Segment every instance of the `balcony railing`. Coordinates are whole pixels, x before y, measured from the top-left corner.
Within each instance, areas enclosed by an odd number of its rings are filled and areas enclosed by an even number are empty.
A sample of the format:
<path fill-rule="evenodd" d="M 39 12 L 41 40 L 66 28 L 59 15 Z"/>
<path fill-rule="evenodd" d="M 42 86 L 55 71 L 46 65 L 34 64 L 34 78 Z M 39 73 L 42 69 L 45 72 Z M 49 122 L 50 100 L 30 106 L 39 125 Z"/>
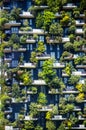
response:
<path fill-rule="evenodd" d="M 65 66 L 65 64 L 56 62 L 57 63 L 53 63 L 53 68 L 64 68 Z"/>
<path fill-rule="evenodd" d="M 67 5 L 63 6 L 63 9 L 72 9 L 78 7 L 72 3 L 68 3 Z"/>
<path fill-rule="evenodd" d="M 12 26 L 20 26 L 21 25 L 20 21 L 18 24 L 16 21 L 9 21 L 9 23 L 5 23 L 4 27 L 6 28 L 10 28 Z"/>
<path fill-rule="evenodd" d="M 33 29 L 29 31 L 19 31 L 19 34 L 34 34 L 43 35 L 47 33 L 43 31 L 45 30 L 39 29 Z"/>
<path fill-rule="evenodd" d="M 34 118 L 29 116 L 25 116 L 24 120 L 30 121 L 31 120 L 36 121 L 34 120 L 38 120 L 38 118 Z"/>
<path fill-rule="evenodd" d="M 66 118 L 63 118 L 62 115 L 55 115 L 53 119 L 52 117 L 52 120 L 66 120 Z"/>
<path fill-rule="evenodd" d="M 31 63 L 23 63 L 25 64 L 18 66 L 21 68 L 36 68 L 36 65 Z"/>
<path fill-rule="evenodd" d="M 84 33 L 83 29 L 76 29 L 76 34 L 83 34 Z"/>
<path fill-rule="evenodd" d="M 33 39 L 28 39 L 27 38 L 26 43 L 35 43 L 37 41 Z"/>
<path fill-rule="evenodd" d="M 82 26 L 86 23 L 84 21 L 76 20 L 76 26 Z"/>
<path fill-rule="evenodd" d="M 34 16 L 29 12 L 22 12 L 24 13 L 20 14 L 20 17 L 23 18 L 34 18 Z"/>
<path fill-rule="evenodd" d="M 46 60 L 51 58 L 51 56 L 47 54 L 43 54 L 35 57 L 39 60 Z"/>

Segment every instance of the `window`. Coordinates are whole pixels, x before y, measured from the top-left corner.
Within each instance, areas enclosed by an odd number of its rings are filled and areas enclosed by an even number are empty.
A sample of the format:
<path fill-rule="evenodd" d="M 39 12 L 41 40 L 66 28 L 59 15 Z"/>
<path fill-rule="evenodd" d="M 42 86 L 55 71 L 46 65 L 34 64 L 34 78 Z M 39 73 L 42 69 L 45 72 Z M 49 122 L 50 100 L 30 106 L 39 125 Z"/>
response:
<path fill-rule="evenodd" d="M 15 120 L 18 119 L 18 113 L 15 113 Z"/>
<path fill-rule="evenodd" d="M 18 33 L 18 27 L 12 27 L 11 30 L 12 33 Z"/>
<path fill-rule="evenodd" d="M 39 36 L 39 40 L 44 42 L 44 36 Z"/>
<path fill-rule="evenodd" d="M 14 53 L 12 53 L 12 60 L 14 57 Z"/>
<path fill-rule="evenodd" d="M 18 65 L 18 61 L 17 60 L 13 60 L 12 63 L 12 67 L 16 67 Z"/>
<path fill-rule="evenodd" d="M 55 101 L 58 101 L 58 97 L 59 96 L 55 95 Z"/>
<path fill-rule="evenodd" d="M 33 45 L 31 44 L 29 45 L 31 52 L 33 49 Z"/>
<path fill-rule="evenodd" d="M 60 57 L 60 53 L 61 52 L 57 51 L 57 56 L 58 60 Z"/>
<path fill-rule="evenodd" d="M 51 52 L 51 57 L 54 58 L 55 58 L 55 52 Z"/>
<path fill-rule="evenodd" d="M 40 67 L 42 67 L 43 63 L 43 61 L 40 61 Z"/>
<path fill-rule="evenodd" d="M 50 46 L 50 50 L 52 51 L 53 50 L 53 46 L 51 44 Z"/>
<path fill-rule="evenodd" d="M 32 19 L 29 20 L 29 25 L 32 25 Z"/>

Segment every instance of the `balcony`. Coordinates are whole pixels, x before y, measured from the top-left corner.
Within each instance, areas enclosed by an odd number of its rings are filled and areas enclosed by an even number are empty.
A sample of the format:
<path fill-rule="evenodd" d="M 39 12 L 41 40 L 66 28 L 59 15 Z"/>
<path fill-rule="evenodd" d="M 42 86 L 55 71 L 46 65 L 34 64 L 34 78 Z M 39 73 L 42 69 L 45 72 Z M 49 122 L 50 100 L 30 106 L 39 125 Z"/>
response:
<path fill-rule="evenodd" d="M 38 109 L 38 111 L 47 112 L 48 111 L 52 111 L 52 107 L 50 106 L 43 106 L 43 107 Z"/>
<path fill-rule="evenodd" d="M 38 120 L 38 118 L 34 118 L 29 116 L 25 116 L 24 120 L 28 121 L 33 120 L 34 121 Z"/>
<path fill-rule="evenodd" d="M 84 21 L 76 20 L 76 26 L 82 26 L 86 23 Z"/>
<path fill-rule="evenodd" d="M 76 29 L 76 34 L 79 34 L 77 35 L 82 34 L 84 33 L 83 29 Z"/>
<path fill-rule="evenodd" d="M 80 91 L 72 90 L 67 90 L 62 92 L 64 93 L 62 94 L 78 94 L 79 92 Z"/>
<path fill-rule="evenodd" d="M 34 16 L 29 12 L 22 12 L 24 13 L 20 14 L 20 17 L 23 18 L 34 18 Z"/>
<path fill-rule="evenodd" d="M 70 40 L 71 39 L 67 37 L 63 37 L 62 39 L 62 43 L 69 42 Z"/>
<path fill-rule="evenodd" d="M 72 3 L 69 3 L 67 4 L 64 6 L 63 5 L 63 9 L 69 9 L 67 10 L 73 9 L 78 7 Z"/>
<path fill-rule="evenodd" d="M 43 10 L 48 8 L 48 6 L 44 5 L 42 6 L 34 6 L 34 9 L 39 10 Z"/>
<path fill-rule="evenodd" d="M 72 75 L 77 75 L 82 76 L 86 76 L 86 72 L 80 71 L 76 71 L 72 72 Z"/>
<path fill-rule="evenodd" d="M 63 118 L 62 115 L 55 115 L 53 119 L 52 117 L 52 120 L 66 120 L 66 118 Z"/>
<path fill-rule="evenodd" d="M 77 106 L 75 106 L 73 111 L 81 111 L 81 108 Z"/>
<path fill-rule="evenodd" d="M 53 64 L 53 68 L 64 68 L 65 66 L 65 64 L 57 62 L 56 62 L 54 63 Z"/>
<path fill-rule="evenodd" d="M 12 58 L 8 57 L 10 58 L 4 58 L 4 62 L 11 62 L 12 60 Z"/>
<path fill-rule="evenodd" d="M 5 112 L 5 114 L 12 113 L 12 108 L 11 107 L 7 107 L 9 108 L 3 112 Z"/>
<path fill-rule="evenodd" d="M 41 54 L 43 55 L 36 56 L 37 60 L 46 60 L 51 58 L 51 56 L 47 54 Z"/>
<path fill-rule="evenodd" d="M 72 127 L 71 129 L 76 130 L 74 129 L 80 130 L 78 129 L 85 130 L 86 130 L 86 127 L 84 125 L 80 125 L 76 127 Z M 69 129 L 67 126 L 66 129 Z"/>
<path fill-rule="evenodd" d="M 24 63 L 24 65 L 21 65 L 18 67 L 23 68 L 36 68 L 36 65 L 31 63 Z"/>
<path fill-rule="evenodd" d="M 4 28 L 7 29 L 5 28 L 10 28 L 12 26 L 20 26 L 21 25 L 20 21 L 18 24 L 16 21 L 9 21 L 9 23 L 5 23 Z"/>
<path fill-rule="evenodd" d="M 82 68 L 86 69 L 86 65 L 76 65 L 76 68 Z"/>
<path fill-rule="evenodd" d="M 33 39 L 28 39 L 27 38 L 26 43 L 35 43 L 37 41 Z"/>
<path fill-rule="evenodd" d="M 35 34 L 42 35 L 46 34 L 46 31 L 45 33 L 43 29 L 33 29 L 30 31 L 19 31 L 19 34 Z"/>
<path fill-rule="evenodd" d="M 34 80 L 32 84 L 33 85 L 41 85 L 39 86 L 43 85 L 46 85 L 45 81 L 40 79 L 38 80 Z"/>
<path fill-rule="evenodd" d="M 11 51 L 16 52 L 24 52 L 28 49 L 24 48 L 21 48 L 21 47 L 18 49 L 14 49 Z"/>
<path fill-rule="evenodd" d="M 61 18 L 62 17 L 61 14 L 59 14 L 58 12 L 55 14 L 56 18 Z"/>
<path fill-rule="evenodd" d="M 4 49 L 4 53 L 10 53 L 12 51 L 11 48 L 12 47 L 7 47 Z"/>

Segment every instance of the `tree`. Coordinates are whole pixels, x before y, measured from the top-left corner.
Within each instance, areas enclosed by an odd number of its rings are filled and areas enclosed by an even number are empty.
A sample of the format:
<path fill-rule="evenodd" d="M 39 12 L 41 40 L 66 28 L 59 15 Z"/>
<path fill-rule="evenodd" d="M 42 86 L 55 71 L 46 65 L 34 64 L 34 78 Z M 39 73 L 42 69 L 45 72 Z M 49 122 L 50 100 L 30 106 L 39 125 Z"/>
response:
<path fill-rule="evenodd" d="M 20 77 L 21 80 L 23 81 L 24 85 L 30 85 L 32 82 L 31 78 L 31 74 L 28 72 L 24 72 Z"/>
<path fill-rule="evenodd" d="M 10 15 L 12 20 L 19 20 L 20 19 L 19 15 L 21 11 L 21 9 L 19 8 L 14 7 L 11 12 Z"/>
<path fill-rule="evenodd" d="M 56 128 L 55 124 L 51 121 L 47 121 L 46 124 L 46 128 L 49 130 L 56 130 Z"/>
<path fill-rule="evenodd" d="M 40 125 L 37 125 L 34 130 L 43 130 L 43 126 L 42 128 Z"/>
<path fill-rule="evenodd" d="M 20 86 L 19 88 L 18 84 L 14 83 L 12 86 L 12 95 L 14 98 L 18 98 L 20 95 Z"/>
<path fill-rule="evenodd" d="M 58 126 L 60 127 L 56 129 L 58 130 L 65 130 L 65 124 L 62 122 L 60 126 Z"/>
<path fill-rule="evenodd" d="M 43 15 L 40 13 L 39 12 L 36 18 L 36 26 L 37 28 L 41 28 L 43 26 L 44 18 L 43 20 Z"/>
<path fill-rule="evenodd" d="M 62 36 L 63 34 L 63 29 L 60 24 L 56 23 L 52 23 L 50 26 L 49 33 L 50 31 L 50 34 L 58 36 Z"/>
<path fill-rule="evenodd" d="M 80 76 L 75 75 L 71 75 L 71 76 L 68 81 L 70 84 L 77 84 L 75 83 L 79 82 L 80 78 Z"/>
<path fill-rule="evenodd" d="M 73 49 L 73 44 L 70 42 L 66 42 L 64 45 L 64 49 L 68 51 L 69 51 Z"/>
<path fill-rule="evenodd" d="M 31 121 L 26 121 L 24 122 L 24 126 L 25 130 L 33 130 L 34 128 L 34 122 L 30 120 Z"/>
<path fill-rule="evenodd" d="M 55 18 L 55 16 L 53 12 L 48 11 L 44 11 L 44 13 L 43 17 L 44 21 L 43 26 L 44 30 L 47 30 L 48 32 L 49 28 L 49 27 L 52 22 Z"/>
<path fill-rule="evenodd" d="M 51 86 L 52 80 L 56 77 L 56 73 L 53 69 L 53 60 L 51 59 L 47 59 L 49 60 L 44 61 L 43 65 L 42 72 L 39 73 L 39 77 L 40 77 L 45 80 L 46 83 L 50 86 Z"/>
<path fill-rule="evenodd" d="M 37 103 L 31 103 L 29 107 L 30 109 L 30 114 L 32 117 L 37 115 L 39 112 L 38 113 Z"/>
<path fill-rule="evenodd" d="M 46 105 L 47 101 L 46 96 L 44 93 L 40 92 L 38 97 L 37 101 L 39 104 Z"/>
<path fill-rule="evenodd" d="M 45 1 L 47 0 L 35 0 L 35 2 L 37 5 L 41 5 L 47 2 Z"/>
<path fill-rule="evenodd" d="M 80 5 L 80 10 L 85 10 L 86 8 L 86 1 L 85 0 L 81 0 Z"/>
<path fill-rule="evenodd" d="M 45 47 L 43 42 L 41 41 L 39 41 L 38 44 L 38 46 L 36 50 L 37 50 L 37 54 L 41 55 L 41 54 L 45 52 Z"/>
<path fill-rule="evenodd" d="M 37 64 L 38 61 L 36 57 L 36 52 L 31 52 L 31 55 L 30 60 L 33 64 Z"/>

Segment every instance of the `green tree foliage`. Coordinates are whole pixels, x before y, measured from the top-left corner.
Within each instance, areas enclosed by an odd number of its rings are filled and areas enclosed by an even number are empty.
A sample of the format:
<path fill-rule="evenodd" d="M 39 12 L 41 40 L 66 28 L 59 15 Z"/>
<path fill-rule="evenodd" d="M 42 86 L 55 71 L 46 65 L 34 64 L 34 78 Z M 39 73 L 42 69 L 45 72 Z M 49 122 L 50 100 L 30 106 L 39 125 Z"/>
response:
<path fill-rule="evenodd" d="M 54 23 L 50 25 L 50 29 L 49 30 L 50 34 L 58 36 L 62 36 L 63 34 L 63 29 L 60 24 L 56 23 Z"/>
<path fill-rule="evenodd" d="M 38 13 L 38 16 L 36 18 L 36 26 L 37 28 L 41 28 L 43 26 L 44 18 L 43 20 L 43 15 L 40 13 Z"/>
<path fill-rule="evenodd" d="M 36 52 L 31 52 L 31 54 L 30 61 L 35 64 L 37 64 L 38 61 L 36 57 Z"/>
<path fill-rule="evenodd" d="M 36 50 L 37 50 L 37 54 L 41 55 L 44 51 L 45 53 L 45 47 L 43 42 L 41 41 L 39 41 L 38 44 L 38 46 Z"/>
<path fill-rule="evenodd" d="M 43 26 L 44 30 L 49 30 L 49 27 L 52 22 L 55 18 L 55 16 L 53 12 L 47 11 L 45 9 L 43 17 L 44 21 Z"/>
<path fill-rule="evenodd" d="M 30 109 L 30 114 L 32 117 L 37 115 L 39 112 L 38 113 L 37 103 L 31 103 L 29 107 Z"/>
<path fill-rule="evenodd" d="M 45 1 L 47 0 L 35 0 L 35 2 L 37 5 L 41 5 L 47 2 Z"/>
<path fill-rule="evenodd" d="M 53 69 L 53 60 L 51 59 L 47 59 L 49 60 L 44 61 L 43 65 L 42 72 L 39 73 L 39 77 L 40 77 L 45 80 L 45 81 L 50 87 L 52 80 L 56 77 L 56 73 Z"/>
<path fill-rule="evenodd" d="M 21 11 L 21 9 L 19 8 L 14 7 L 11 12 L 10 14 L 10 18 L 13 20 L 18 20 L 20 18 L 19 15 Z"/>
<path fill-rule="evenodd" d="M 72 75 L 71 76 L 68 81 L 69 81 L 70 84 L 75 84 L 80 80 L 80 76 Z"/>
<path fill-rule="evenodd" d="M 46 105 L 47 101 L 46 96 L 44 93 L 40 92 L 37 100 L 39 104 L 44 105 Z"/>
<path fill-rule="evenodd" d="M 20 78 L 24 84 L 25 85 L 30 85 L 32 82 L 31 76 L 30 72 L 26 72 L 26 70 L 20 77 Z"/>
<path fill-rule="evenodd" d="M 85 10 L 86 8 L 86 1 L 85 0 L 81 0 L 80 5 L 80 10 Z"/>
<path fill-rule="evenodd" d="M 43 126 L 42 128 L 40 125 L 37 125 L 34 130 L 43 130 Z"/>
<path fill-rule="evenodd" d="M 30 120 L 31 121 L 25 121 L 24 126 L 25 130 L 33 130 L 34 128 L 34 122 Z"/>
<path fill-rule="evenodd" d="M 12 89 L 12 95 L 14 98 L 18 98 L 20 95 L 20 86 L 19 88 L 18 84 L 14 83 L 16 84 L 13 84 Z"/>
<path fill-rule="evenodd" d="M 46 124 L 46 128 L 49 130 L 56 130 L 56 126 L 55 126 L 54 122 L 50 121 L 47 121 Z"/>

